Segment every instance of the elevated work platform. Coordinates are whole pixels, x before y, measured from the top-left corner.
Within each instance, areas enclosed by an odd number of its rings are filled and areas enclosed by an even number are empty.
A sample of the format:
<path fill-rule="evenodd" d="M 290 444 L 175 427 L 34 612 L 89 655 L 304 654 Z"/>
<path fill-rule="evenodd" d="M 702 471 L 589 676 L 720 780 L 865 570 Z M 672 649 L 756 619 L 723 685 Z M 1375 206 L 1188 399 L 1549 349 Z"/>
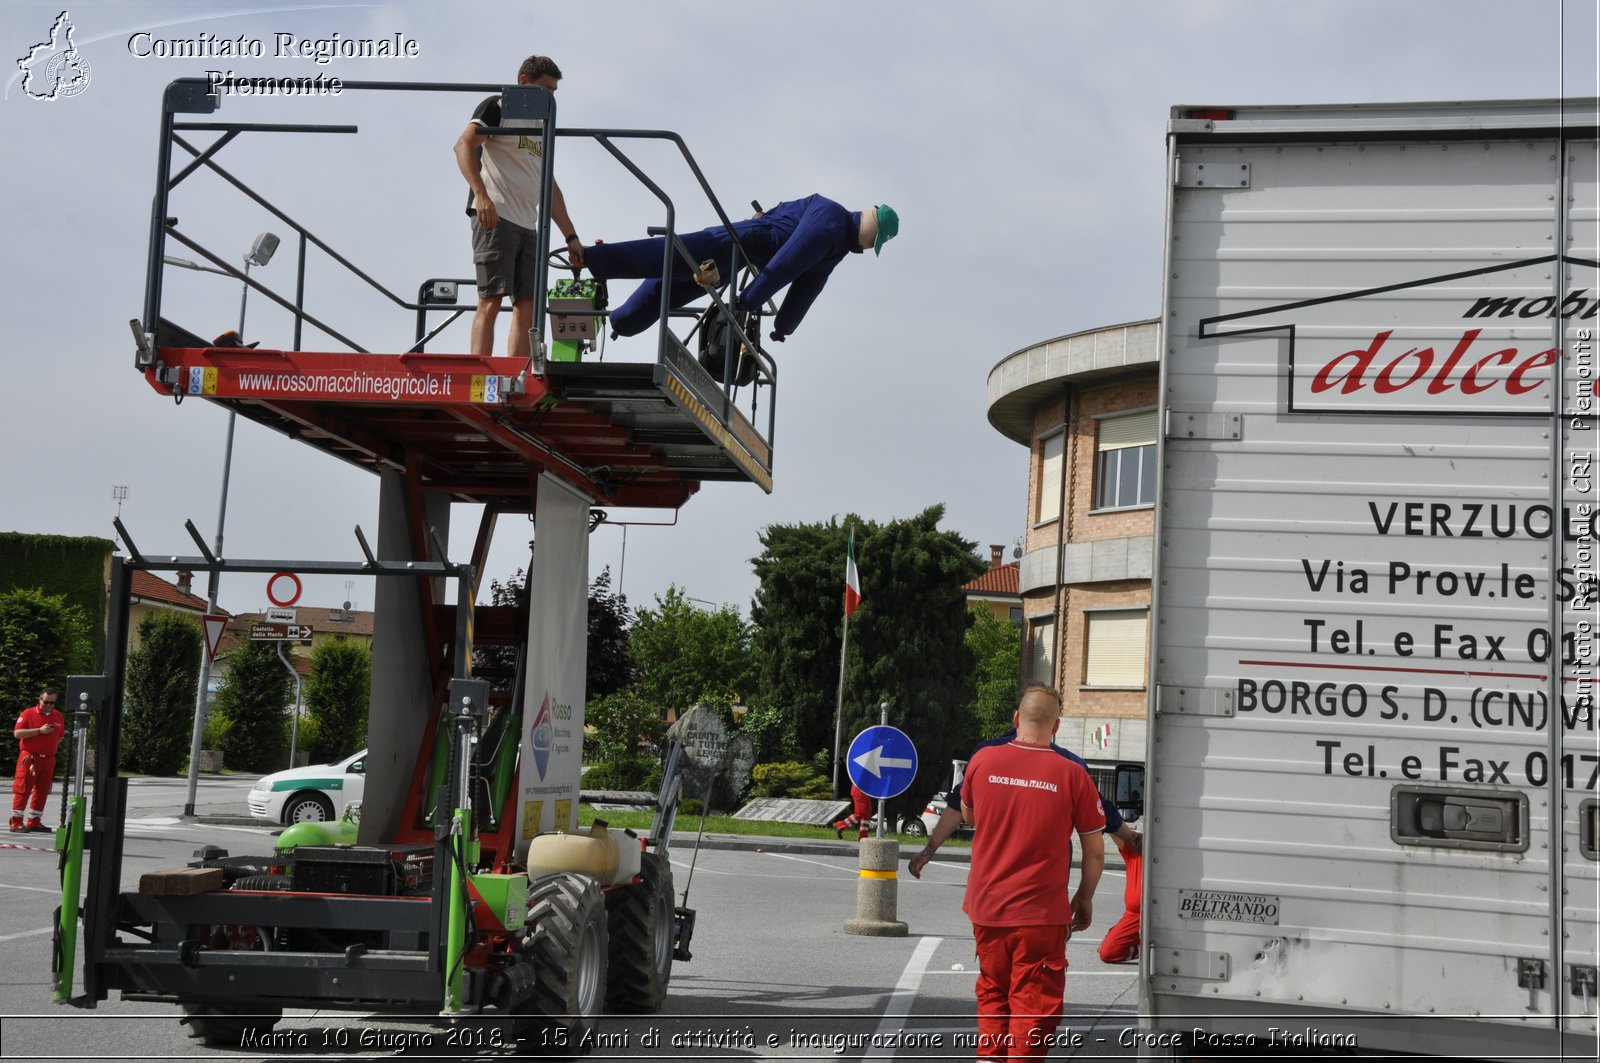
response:
<path fill-rule="evenodd" d="M 159 392 L 209 400 L 231 407 L 241 415 L 366 469 L 414 467 L 421 488 L 463 501 L 489 503 L 527 496 L 537 472 L 547 469 L 603 503 L 619 506 L 677 508 L 705 481 L 749 481 L 771 491 L 771 447 L 702 368 L 677 348 L 655 363 L 549 363 L 544 375 L 531 374 L 522 360 L 422 353 L 399 355 L 176 346 L 160 348 L 145 376 Z"/>
<path fill-rule="evenodd" d="M 132 322 L 139 350 L 134 363 L 155 391 L 175 397 L 208 400 L 363 468 L 401 470 L 421 492 L 513 510 L 529 507 L 538 473 L 550 471 L 601 505 L 676 509 L 708 481 L 747 481 L 771 492 L 776 368 L 759 346 L 760 320 L 733 322 L 730 287 L 689 330 L 691 336 L 714 316 L 725 315 L 728 350 L 741 343 L 759 367 L 743 392 L 730 379 L 713 380 L 672 327 L 686 316 L 664 313 L 656 350 L 638 346 L 632 360 L 547 361 L 538 339 L 573 318 L 551 319 L 551 302 L 537 299 L 532 324 L 535 351 L 530 359 L 433 353 L 427 345 L 467 347 L 465 322 L 446 338 L 441 332 L 476 309 L 471 279 L 428 279 L 413 300 L 394 293 L 216 161 L 219 154 L 240 135 L 357 134 L 357 126 L 183 120 L 188 116 L 213 114 L 221 101 L 200 79 L 180 79 L 168 87 L 164 100 L 159 158 L 161 182 L 154 202 L 144 315 Z M 666 224 L 653 229 L 683 252 L 673 228 L 677 212 L 665 193 L 617 147 L 619 141 L 649 140 L 673 143 L 719 219 L 731 225 L 683 142 L 669 131 L 556 129 L 554 96 L 537 86 L 344 82 L 342 94 L 317 112 L 334 116 L 346 95 L 390 92 L 397 108 L 419 91 L 502 96 L 505 128 L 483 129 L 484 135 L 538 136 L 546 163 L 540 241 L 548 248 L 553 146 L 557 135 L 595 141 L 661 202 Z M 276 290 L 250 275 L 249 257 L 243 271 L 179 226 L 177 192 L 200 175 L 215 176 L 242 195 L 242 209 L 264 208 L 293 234 L 299 250 L 291 284 Z M 291 349 L 222 347 L 163 314 L 162 292 L 171 266 L 227 275 L 294 315 Z M 371 351 L 349 337 L 353 329 L 330 322 L 314 287 L 308 291 L 308 255 L 317 258 L 311 276 L 335 275 L 377 291 L 394 308 L 416 315 L 415 341 L 407 351 Z M 314 328 L 348 350 L 304 350 L 304 325 Z M 590 337 L 605 327 L 604 309 L 597 307 L 582 317 Z M 540 260 L 536 290 L 549 291 L 550 262 Z M 170 256 L 170 250 L 188 250 L 210 265 Z M 189 143 L 192 132 L 216 135 L 207 146 Z M 387 224 L 381 203 L 374 203 L 374 225 Z M 748 397 L 748 417 L 734 403 Z"/>

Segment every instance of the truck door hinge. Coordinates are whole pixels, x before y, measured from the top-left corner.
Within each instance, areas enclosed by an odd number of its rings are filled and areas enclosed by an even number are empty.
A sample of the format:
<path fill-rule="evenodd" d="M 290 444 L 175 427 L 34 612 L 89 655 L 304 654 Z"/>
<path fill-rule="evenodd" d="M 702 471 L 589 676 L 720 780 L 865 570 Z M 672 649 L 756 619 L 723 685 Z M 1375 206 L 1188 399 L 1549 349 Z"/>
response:
<path fill-rule="evenodd" d="M 1195 686 L 1158 685 L 1156 695 L 1156 714 L 1181 714 L 1195 716 L 1216 716 L 1231 717 L 1235 715 L 1235 708 L 1232 698 L 1233 691 Z"/>
<path fill-rule="evenodd" d="M 1600 995 L 1600 978 L 1597 978 L 1597 967 L 1593 965 L 1581 965 L 1575 964 L 1570 966 L 1570 986 L 1572 995 L 1582 997 L 1588 1000 L 1593 1000 Z"/>
<path fill-rule="evenodd" d="M 1224 952 L 1196 949 L 1159 948 L 1151 947 L 1150 952 L 1151 973 L 1153 978 L 1188 978 L 1213 981 L 1227 981 L 1231 977 L 1229 955 Z"/>
<path fill-rule="evenodd" d="M 1250 163 L 1234 161 L 1186 162 L 1179 159 L 1176 187 L 1194 189 L 1208 188 L 1233 189 L 1250 187 Z"/>
<path fill-rule="evenodd" d="M 1242 434 L 1242 420 L 1240 415 L 1219 413 L 1205 414 L 1184 413 L 1168 410 L 1165 436 L 1170 439 L 1239 440 Z"/>
<path fill-rule="evenodd" d="M 1546 984 L 1547 971 L 1546 963 L 1543 959 L 1531 958 L 1523 958 L 1518 960 L 1517 966 L 1518 978 L 1518 987 L 1533 990 L 1543 989 Z"/>

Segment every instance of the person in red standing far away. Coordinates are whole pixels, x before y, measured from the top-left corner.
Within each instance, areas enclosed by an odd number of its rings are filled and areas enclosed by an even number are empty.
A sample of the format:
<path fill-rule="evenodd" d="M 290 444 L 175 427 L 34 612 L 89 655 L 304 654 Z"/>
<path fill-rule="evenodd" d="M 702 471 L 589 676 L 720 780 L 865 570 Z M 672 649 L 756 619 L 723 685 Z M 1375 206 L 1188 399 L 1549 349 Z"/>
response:
<path fill-rule="evenodd" d="M 47 832 L 42 816 L 54 776 L 56 752 L 63 734 L 64 716 L 56 709 L 57 691 L 52 687 L 44 687 L 36 705 L 23 710 L 15 723 L 13 732 L 19 743 L 19 754 L 13 783 L 13 807 L 10 820 L 10 831 Z"/>

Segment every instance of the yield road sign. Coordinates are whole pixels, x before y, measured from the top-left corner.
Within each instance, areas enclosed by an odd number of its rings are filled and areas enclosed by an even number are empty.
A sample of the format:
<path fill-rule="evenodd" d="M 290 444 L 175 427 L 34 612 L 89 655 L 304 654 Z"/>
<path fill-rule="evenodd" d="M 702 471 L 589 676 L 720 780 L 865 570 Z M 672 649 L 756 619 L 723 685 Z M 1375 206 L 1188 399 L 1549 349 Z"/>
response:
<path fill-rule="evenodd" d="M 852 741 L 847 754 L 847 769 L 852 782 L 871 798 L 888 799 L 898 795 L 911 785 L 917 770 L 917 754 L 911 739 L 897 728 L 880 725 L 865 729 Z"/>
<path fill-rule="evenodd" d="M 208 661 L 214 661 L 228 618 L 227 614 L 203 614 L 203 627 L 207 657 Z"/>

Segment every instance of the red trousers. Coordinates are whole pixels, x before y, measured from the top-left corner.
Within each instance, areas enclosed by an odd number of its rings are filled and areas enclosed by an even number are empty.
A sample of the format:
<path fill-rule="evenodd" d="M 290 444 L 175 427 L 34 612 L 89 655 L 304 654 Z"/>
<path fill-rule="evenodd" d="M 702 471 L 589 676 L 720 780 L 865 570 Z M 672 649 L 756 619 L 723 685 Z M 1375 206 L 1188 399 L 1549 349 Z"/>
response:
<path fill-rule="evenodd" d="M 14 777 L 12 821 L 22 820 L 24 808 L 28 810 L 30 820 L 37 821 L 41 820 L 55 772 L 55 756 L 20 752 Z"/>
<path fill-rule="evenodd" d="M 1051 1047 L 1046 1037 L 1058 1027 L 1062 1013 L 1067 962 L 1065 954 L 1068 927 L 1064 925 L 996 927 L 973 925 L 980 971 L 976 987 L 980 1060 L 1045 1058 Z"/>
<path fill-rule="evenodd" d="M 873 818 L 872 799 L 853 784 L 851 788 L 853 808 L 852 814 L 844 819 L 836 822 L 834 826 L 840 830 L 858 829 L 860 838 L 868 837 L 868 826 Z"/>
<path fill-rule="evenodd" d="M 1117 843 L 1126 867 L 1125 913 L 1104 938 L 1099 949 L 1099 957 L 1106 963 L 1124 963 L 1137 958 L 1139 954 L 1141 925 L 1140 908 L 1142 892 L 1142 856 L 1132 850 L 1119 839 Z"/>
<path fill-rule="evenodd" d="M 1106 963 L 1124 963 L 1138 958 L 1140 943 L 1140 911 L 1136 908 L 1125 913 L 1106 935 L 1099 948 L 1099 957 Z"/>

